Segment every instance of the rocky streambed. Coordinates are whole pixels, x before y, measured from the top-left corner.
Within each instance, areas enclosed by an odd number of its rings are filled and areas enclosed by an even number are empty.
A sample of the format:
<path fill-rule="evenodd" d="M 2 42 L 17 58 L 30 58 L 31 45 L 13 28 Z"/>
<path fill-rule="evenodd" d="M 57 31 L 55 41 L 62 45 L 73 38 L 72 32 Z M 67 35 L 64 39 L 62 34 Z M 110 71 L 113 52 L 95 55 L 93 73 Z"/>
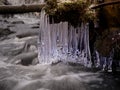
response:
<path fill-rule="evenodd" d="M 20 63 L 21 61 L 20 62 L 17 60 L 22 60 L 24 62 L 27 58 L 31 59 L 31 62 L 28 64 L 32 64 L 33 59 L 37 59 L 37 41 L 39 30 L 39 20 L 38 22 L 36 18 L 36 22 L 35 19 L 34 22 L 29 20 L 31 19 L 31 20 L 34 18 L 28 18 L 21 20 L 17 17 L 13 17 L 15 18 L 7 18 L 1 19 L 0 24 L 0 56 L 4 58 L 0 58 L 6 62 L 13 63 Z M 29 21 L 26 20 L 28 19 Z M 25 22 L 27 21 L 28 23 Z"/>

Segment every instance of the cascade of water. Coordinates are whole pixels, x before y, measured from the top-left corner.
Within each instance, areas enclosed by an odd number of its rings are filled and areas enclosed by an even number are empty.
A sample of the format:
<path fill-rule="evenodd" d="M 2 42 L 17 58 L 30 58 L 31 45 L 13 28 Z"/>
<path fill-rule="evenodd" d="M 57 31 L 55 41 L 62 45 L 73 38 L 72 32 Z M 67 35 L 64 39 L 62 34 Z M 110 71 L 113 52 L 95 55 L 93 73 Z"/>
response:
<path fill-rule="evenodd" d="M 39 62 L 42 63 L 52 63 L 53 61 L 57 61 L 59 60 L 65 62 L 72 62 L 84 64 L 86 66 L 90 65 L 90 58 L 91 58 L 89 46 L 89 30 L 88 23 L 84 24 L 83 22 L 81 25 L 81 27 L 76 27 L 76 28 L 71 25 L 68 24 L 68 22 L 62 22 L 55 24 L 56 23 L 50 24 L 49 22 L 49 18 L 45 13 L 45 11 L 43 11 L 41 12 L 40 25 L 40 31 L 38 47 L 39 48 L 38 53 Z"/>

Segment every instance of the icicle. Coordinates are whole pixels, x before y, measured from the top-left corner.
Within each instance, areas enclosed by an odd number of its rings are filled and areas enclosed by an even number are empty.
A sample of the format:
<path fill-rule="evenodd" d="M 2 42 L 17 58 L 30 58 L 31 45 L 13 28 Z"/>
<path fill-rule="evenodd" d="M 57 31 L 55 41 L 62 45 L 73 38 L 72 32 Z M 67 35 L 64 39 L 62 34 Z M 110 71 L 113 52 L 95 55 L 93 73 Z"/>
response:
<path fill-rule="evenodd" d="M 40 24 L 40 28 L 39 45 L 39 51 L 38 49 L 39 54 L 38 58 L 40 63 L 52 63 L 52 62 L 60 60 L 64 62 L 71 62 L 84 64 L 86 66 L 90 66 L 90 58 L 91 58 L 89 46 L 89 31 L 88 24 L 81 24 L 81 27 L 76 27 L 75 29 L 72 25 L 68 25 L 68 22 L 62 22 L 55 24 L 53 21 L 51 25 L 49 22 L 49 19 L 47 15 L 46 16 L 45 11 L 42 11 L 41 13 Z"/>

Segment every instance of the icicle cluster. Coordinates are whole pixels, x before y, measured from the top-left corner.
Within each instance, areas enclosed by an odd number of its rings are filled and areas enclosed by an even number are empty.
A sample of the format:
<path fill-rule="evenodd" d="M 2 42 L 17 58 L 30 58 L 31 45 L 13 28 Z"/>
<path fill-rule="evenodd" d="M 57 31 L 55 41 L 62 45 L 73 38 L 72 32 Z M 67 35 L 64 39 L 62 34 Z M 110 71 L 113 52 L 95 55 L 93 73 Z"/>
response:
<path fill-rule="evenodd" d="M 62 22 L 55 24 L 54 23 L 52 24 L 49 23 L 49 19 L 47 15 L 46 16 L 45 11 L 43 11 L 41 12 L 40 25 L 40 31 L 38 47 L 39 51 L 38 49 L 39 56 L 38 54 L 39 62 L 40 63 L 51 63 L 57 61 L 69 62 L 80 63 L 86 66 L 90 66 L 90 58 L 91 58 L 89 46 L 89 30 L 88 23 L 84 24 L 82 22 L 81 27 L 74 28 L 73 26 L 68 24 L 68 22 Z"/>

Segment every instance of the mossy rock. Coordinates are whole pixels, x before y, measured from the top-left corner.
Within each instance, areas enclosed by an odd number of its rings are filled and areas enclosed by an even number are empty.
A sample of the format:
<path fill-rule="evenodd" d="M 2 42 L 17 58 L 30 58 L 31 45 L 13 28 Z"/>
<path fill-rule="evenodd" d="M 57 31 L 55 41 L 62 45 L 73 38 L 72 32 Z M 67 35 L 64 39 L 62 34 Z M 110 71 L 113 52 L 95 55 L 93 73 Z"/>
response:
<path fill-rule="evenodd" d="M 112 28 L 108 30 L 106 30 L 103 32 L 101 37 L 97 40 L 96 39 L 95 46 L 95 47 L 102 56 L 109 56 L 110 52 L 114 49 L 113 48 L 116 50 L 118 49 L 115 49 L 119 47 L 120 50 L 120 37 L 119 32 L 120 34 L 120 28 Z"/>
<path fill-rule="evenodd" d="M 84 0 L 79 0 L 76 2 L 71 2 L 59 3 L 57 4 L 56 0 L 53 0 L 53 3 L 52 0 L 48 0 L 48 2 L 45 8 L 46 12 L 49 16 L 50 18 L 50 20 L 51 24 L 54 19 L 54 23 L 58 23 L 62 21 L 68 21 L 71 25 L 75 26 L 79 26 L 78 25 L 82 23 L 80 22 L 88 22 L 89 20 L 94 18 L 94 14 L 95 14 L 93 11 L 88 9 L 90 5 L 90 3 L 88 2 L 82 1 Z"/>

